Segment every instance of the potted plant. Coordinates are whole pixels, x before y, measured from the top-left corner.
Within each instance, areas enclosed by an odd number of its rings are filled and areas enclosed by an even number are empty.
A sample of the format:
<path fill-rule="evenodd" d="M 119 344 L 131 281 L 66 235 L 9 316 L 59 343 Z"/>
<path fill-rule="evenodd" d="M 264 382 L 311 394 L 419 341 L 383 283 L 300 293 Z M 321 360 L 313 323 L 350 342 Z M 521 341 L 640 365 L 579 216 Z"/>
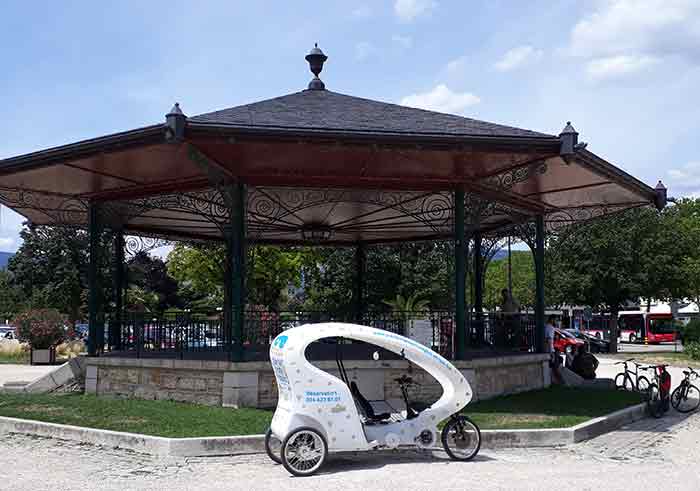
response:
<path fill-rule="evenodd" d="M 66 320 L 64 316 L 55 309 L 32 309 L 21 314 L 15 319 L 16 333 L 19 340 L 28 343 L 30 347 L 30 361 L 31 365 L 44 364 L 51 364 L 55 362 L 55 347 L 65 339 L 65 328 Z"/>

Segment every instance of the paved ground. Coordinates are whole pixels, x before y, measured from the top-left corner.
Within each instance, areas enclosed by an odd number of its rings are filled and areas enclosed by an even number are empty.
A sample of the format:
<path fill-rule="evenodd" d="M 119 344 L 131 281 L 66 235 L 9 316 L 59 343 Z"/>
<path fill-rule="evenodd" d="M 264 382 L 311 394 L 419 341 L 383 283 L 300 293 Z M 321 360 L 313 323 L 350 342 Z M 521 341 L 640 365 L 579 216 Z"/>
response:
<path fill-rule="evenodd" d="M 24 382 L 28 383 L 57 368 L 57 366 L 36 366 L 16 364 L 0 364 L 0 387 L 8 382 Z"/>
<path fill-rule="evenodd" d="M 563 448 L 496 451 L 482 451 L 475 461 L 467 463 L 450 462 L 440 455 L 421 455 L 416 453 L 376 454 L 337 457 L 328 464 L 321 475 L 308 478 L 292 478 L 282 466 L 272 464 L 264 455 L 176 459 L 162 459 L 127 452 L 19 435 L 5 435 L 0 438 L 0 489 L 9 491 L 72 490 L 272 490 L 276 489 L 314 491 L 436 490 L 443 491 L 471 489 L 487 490 L 498 489 L 647 490 L 698 490 L 700 481 L 700 414 L 684 418 L 673 412 L 661 420 L 648 419 L 582 444 Z"/>
<path fill-rule="evenodd" d="M 669 343 L 653 345 L 636 344 L 620 343 L 618 346 L 618 351 L 622 353 L 641 353 L 664 352 L 682 352 L 683 348 L 682 344 Z"/>

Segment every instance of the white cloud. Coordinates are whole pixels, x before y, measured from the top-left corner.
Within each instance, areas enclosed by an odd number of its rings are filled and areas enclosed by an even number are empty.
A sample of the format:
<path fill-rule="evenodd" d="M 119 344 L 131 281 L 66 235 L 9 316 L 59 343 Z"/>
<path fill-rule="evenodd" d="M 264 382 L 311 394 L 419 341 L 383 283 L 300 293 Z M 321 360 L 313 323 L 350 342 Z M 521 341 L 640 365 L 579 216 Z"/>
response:
<path fill-rule="evenodd" d="M 668 170 L 668 181 L 665 183 L 668 188 L 668 192 L 669 196 L 680 197 L 680 196 L 689 197 L 700 197 L 700 161 L 691 161 L 680 167 Z"/>
<path fill-rule="evenodd" d="M 468 92 L 460 93 L 453 92 L 445 84 L 439 84 L 435 88 L 428 92 L 409 95 L 400 100 L 402 105 L 448 113 L 459 113 L 468 107 L 480 103 L 480 98 L 473 94 Z"/>
<path fill-rule="evenodd" d="M 450 61 L 446 64 L 446 69 L 449 75 L 453 75 L 462 72 L 466 66 L 468 60 L 466 56 L 463 56 Z"/>
<path fill-rule="evenodd" d="M 406 49 L 411 47 L 412 45 L 412 38 L 408 36 L 398 35 L 393 35 L 391 39 L 395 43 Z"/>
<path fill-rule="evenodd" d="M 399 19 L 404 22 L 411 22 L 420 16 L 428 13 L 437 7 L 437 3 L 433 0 L 395 0 L 394 7 L 394 12 Z"/>
<path fill-rule="evenodd" d="M 360 5 L 353 10 L 351 14 L 353 18 L 360 19 L 365 19 L 371 17 L 372 13 L 371 8 L 367 5 Z"/>
<path fill-rule="evenodd" d="M 609 79 L 617 78 L 636 73 L 647 69 L 656 64 L 659 59 L 649 56 L 620 55 L 616 56 L 593 59 L 587 63 L 585 68 L 587 76 L 592 80 L 599 81 Z"/>
<path fill-rule="evenodd" d="M 368 42 L 363 42 L 356 43 L 355 48 L 355 59 L 358 61 L 364 61 L 372 55 L 374 48 L 372 44 Z"/>
<path fill-rule="evenodd" d="M 520 67 L 528 63 L 540 59 L 542 55 L 542 51 L 536 49 L 529 45 L 523 45 L 514 48 L 506 52 L 502 59 L 495 63 L 495 68 L 500 71 L 509 71 Z"/>
<path fill-rule="evenodd" d="M 621 54 L 642 54 L 651 55 L 676 54 L 697 55 L 700 51 L 700 3 L 696 0 L 610 0 L 599 3 L 598 8 L 578 22 L 572 30 L 570 49 L 571 53 L 577 56 L 592 57 L 603 57 Z"/>

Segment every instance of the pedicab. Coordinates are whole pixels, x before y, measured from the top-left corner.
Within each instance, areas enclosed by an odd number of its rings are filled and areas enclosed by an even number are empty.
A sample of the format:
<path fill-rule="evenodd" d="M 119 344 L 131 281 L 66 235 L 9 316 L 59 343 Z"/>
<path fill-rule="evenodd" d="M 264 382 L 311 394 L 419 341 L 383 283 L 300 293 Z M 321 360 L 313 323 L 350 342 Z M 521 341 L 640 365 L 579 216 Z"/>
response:
<path fill-rule="evenodd" d="M 300 326 L 284 331 L 273 340 L 270 350 L 270 358 L 279 391 L 278 404 L 265 439 L 267 453 L 274 462 L 281 463 L 294 476 L 307 476 L 316 473 L 323 465 L 330 453 L 411 448 L 430 450 L 439 448 L 438 440 L 449 457 L 460 462 L 470 460 L 479 452 L 481 441 L 480 430 L 476 424 L 460 412 L 472 400 L 472 390 L 464 375 L 444 357 L 416 341 L 391 332 L 360 325 L 341 323 L 322 323 Z M 344 340 L 360 341 L 385 349 L 422 368 L 441 385 L 443 392 L 438 400 L 428 406 L 409 401 L 408 388 L 413 381 L 405 374 L 395 380 L 401 390 L 405 409 L 398 412 L 386 400 L 368 400 L 360 391 L 356 382 L 347 378 L 342 355 Z M 336 340 L 336 360 L 339 377 L 318 368 L 307 359 L 306 352 L 310 344 L 323 339 Z M 442 430 L 437 429 L 444 422 Z"/>

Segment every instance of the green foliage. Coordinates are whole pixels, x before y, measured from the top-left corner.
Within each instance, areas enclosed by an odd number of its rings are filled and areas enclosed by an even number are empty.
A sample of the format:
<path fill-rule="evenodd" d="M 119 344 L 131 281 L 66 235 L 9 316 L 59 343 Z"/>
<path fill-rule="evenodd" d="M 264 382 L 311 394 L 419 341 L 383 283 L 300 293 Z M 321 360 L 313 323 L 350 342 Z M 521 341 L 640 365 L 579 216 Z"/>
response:
<path fill-rule="evenodd" d="M 687 343 L 694 343 L 692 342 L 700 343 L 700 319 L 693 319 L 686 325 L 682 327 L 681 332 L 684 345 Z"/>
<path fill-rule="evenodd" d="M 425 299 L 419 299 L 420 294 L 417 292 L 407 297 L 403 297 L 401 294 L 397 294 L 395 298 L 391 300 L 386 300 L 383 302 L 394 310 L 392 311 L 401 312 L 421 312 L 427 310 L 429 306 L 429 301 Z"/>
<path fill-rule="evenodd" d="M 511 259 L 513 286 L 513 297 L 520 304 L 521 308 L 530 308 L 534 306 L 535 298 L 535 274 L 533 256 L 530 251 L 512 251 Z M 508 263 L 507 258 L 490 262 L 487 268 L 485 277 L 484 306 L 490 309 L 494 309 L 502 304 L 502 290 L 508 288 Z"/>
<path fill-rule="evenodd" d="M 700 342 L 697 341 L 684 344 L 684 351 L 690 359 L 700 361 Z"/>
<path fill-rule="evenodd" d="M 225 247 L 220 245 L 194 246 L 177 244 L 168 256 L 167 268 L 170 275 L 178 281 L 188 307 L 192 309 L 195 302 L 205 303 L 209 302 L 219 306 L 223 305 L 225 252 Z"/>
<path fill-rule="evenodd" d="M 54 309 L 38 309 L 34 310 L 29 310 L 17 316 L 14 321 L 15 326 L 18 339 L 22 342 L 26 342 L 35 349 L 47 349 L 60 343 L 65 338 L 65 327 L 66 319 L 61 313 Z"/>

